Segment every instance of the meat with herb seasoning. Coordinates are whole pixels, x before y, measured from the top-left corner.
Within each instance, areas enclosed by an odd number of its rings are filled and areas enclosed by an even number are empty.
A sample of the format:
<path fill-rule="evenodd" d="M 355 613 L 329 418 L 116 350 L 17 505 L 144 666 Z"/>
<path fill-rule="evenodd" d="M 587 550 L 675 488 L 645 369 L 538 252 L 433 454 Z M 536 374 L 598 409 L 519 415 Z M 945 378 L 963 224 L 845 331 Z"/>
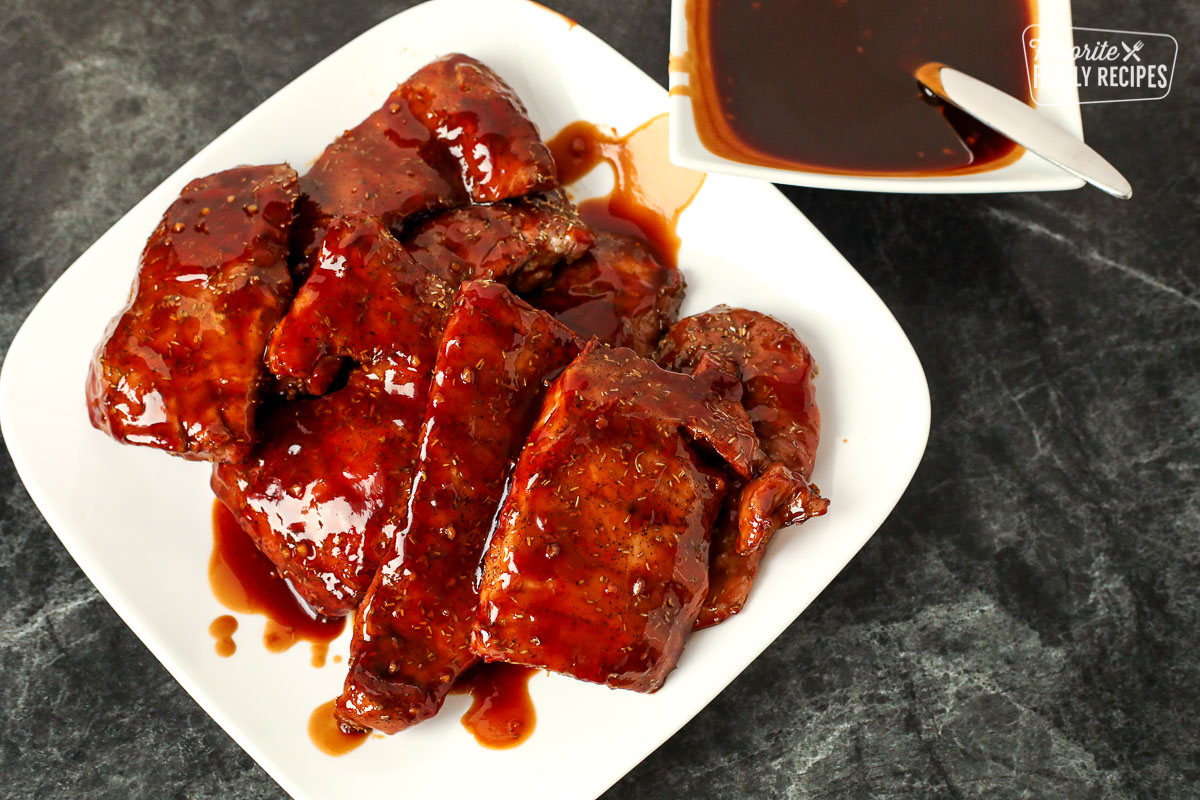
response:
<path fill-rule="evenodd" d="M 222 463 L 215 466 L 212 487 L 257 545 L 315 611 L 328 616 L 344 615 L 357 607 L 406 512 L 419 428 L 440 332 L 449 313 L 452 292 L 446 283 L 420 266 L 376 219 L 340 219 L 330 227 L 322 244 L 320 261 L 273 335 L 267 361 L 277 373 L 316 393 L 328 390 L 348 359 L 349 374 L 346 385 L 324 396 L 278 404 L 267 411 L 262 439 L 245 463 Z"/>
<path fill-rule="evenodd" d="M 485 279 L 501 282 L 520 293 L 537 289 L 548 281 L 558 263 L 576 261 L 591 245 L 595 239 L 563 191 L 556 190 L 507 202 L 469 206 L 441 213 L 405 232 L 402 240 L 407 250 L 426 268 L 456 286 L 464 280 Z"/>
<path fill-rule="evenodd" d="M 614 233 L 596 232 L 594 244 L 587 254 L 570 264 L 559 268 L 547 286 L 529 297 L 532 304 L 551 313 L 585 339 L 594 336 L 613 346 L 630 348 L 643 357 L 650 356 L 658 339 L 675 320 L 684 294 L 685 282 L 676 267 L 661 264 L 642 243 L 632 237 Z"/>
<path fill-rule="evenodd" d="M 519 98 L 489 67 L 466 55 L 451 54 L 425 65 L 392 92 L 381 107 L 329 145 L 301 180 L 302 197 L 292 243 L 302 257 L 298 262 L 299 274 L 306 275 L 328 223 L 337 216 L 369 215 L 378 218 L 383 225 L 397 230 L 413 214 L 464 205 L 469 202 L 488 203 L 555 188 L 554 161 Z"/>
<path fill-rule="evenodd" d="M 681 320 L 670 329 L 658 346 L 657 361 L 668 369 L 692 371 L 706 354 L 719 354 L 736 364 L 744 389 L 742 401 L 753 424 L 768 463 L 760 465 L 760 474 L 750 485 L 730 492 L 713 533 L 709 593 L 696 626 L 707 628 L 742 610 L 764 551 L 763 547 L 775 529 L 825 513 L 827 502 L 808 485 L 819 440 L 820 420 L 812 379 L 817 371 L 807 347 L 789 327 L 770 316 L 749 310 L 722 306 Z"/>
<path fill-rule="evenodd" d="M 720 386 L 736 379 L 717 367 L 700 371 L 695 377 L 666 371 L 626 348 L 613 350 L 593 341 L 551 386 L 535 429 L 521 452 L 495 533 L 483 563 L 474 652 L 484 658 L 546 668 L 584 680 L 647 692 L 656 691 L 673 669 L 707 592 L 709 532 L 728 486 L 727 470 L 748 478 L 758 454 L 753 429 L 743 407 Z"/>
<path fill-rule="evenodd" d="M 432 61 L 413 74 L 398 90 L 413 112 L 450 155 L 470 199 L 478 203 L 489 203 L 551 189 L 557 185 L 554 159 L 516 93 L 491 69 L 474 58 L 456 53 Z"/>
<path fill-rule="evenodd" d="M 167 210 L 144 248 L 131 299 L 122 313 L 114 319 L 95 353 L 86 386 L 91 424 L 123 443 L 152 446 L 189 459 L 241 460 L 248 453 L 256 434 L 255 413 L 269 377 L 260 359 L 269 334 L 286 309 L 294 291 L 287 267 L 287 237 L 297 190 L 296 172 L 286 165 L 236 168 L 191 181 Z"/>
<path fill-rule="evenodd" d="M 359 605 L 405 513 L 416 457 L 416 445 L 424 410 L 428 372 L 409 371 L 401 380 L 392 368 L 352 371 L 346 386 L 326 395 L 289 401 L 270 410 L 264 421 L 262 439 L 243 463 L 216 463 L 211 482 L 215 495 L 232 511 L 242 528 L 314 612 L 330 618 L 350 613 Z"/>
<path fill-rule="evenodd" d="M 510 471 L 538 411 L 546 383 L 578 353 L 581 346 L 574 334 L 547 314 L 536 310 L 496 283 L 472 282 L 463 284 L 443 336 L 429 396 L 409 520 L 404 535 L 380 569 L 356 617 L 347 680 L 337 707 L 339 716 L 353 724 L 392 733 L 436 714 L 457 677 L 477 660 L 468 647 L 478 601 L 474 578 Z"/>
<path fill-rule="evenodd" d="M 492 204 L 440 215 L 421 228 L 424 247 L 415 258 L 376 218 L 338 218 L 329 227 L 315 268 L 271 338 L 266 363 L 293 391 L 321 395 L 333 388 L 347 370 L 350 382 L 320 400 L 303 399 L 272 409 L 266 416 L 265 435 L 247 463 L 222 465 L 214 473 L 213 487 L 256 542 L 313 608 L 326 615 L 346 614 L 361 600 L 390 541 L 405 524 L 419 427 L 439 342 L 450 312 L 455 287 L 441 277 L 494 272 L 507 279 L 532 274 L 529 264 L 544 264 L 583 251 L 589 236 L 563 200 Z M 465 245 L 457 250 L 444 244 L 450 239 Z M 538 236 L 533 229 L 556 232 Z M 461 222 L 468 211 L 472 223 Z M 480 236 L 466 236 L 464 227 Z"/>
<path fill-rule="evenodd" d="M 310 394 L 322 394 L 330 388 L 347 358 L 361 366 L 378 367 L 386 380 L 389 366 L 401 372 L 408 370 L 427 375 L 453 298 L 453 287 L 418 263 L 375 217 L 340 218 L 331 225 L 323 241 L 316 267 L 297 295 L 290 310 L 272 334 L 265 359 L 272 372 Z"/>

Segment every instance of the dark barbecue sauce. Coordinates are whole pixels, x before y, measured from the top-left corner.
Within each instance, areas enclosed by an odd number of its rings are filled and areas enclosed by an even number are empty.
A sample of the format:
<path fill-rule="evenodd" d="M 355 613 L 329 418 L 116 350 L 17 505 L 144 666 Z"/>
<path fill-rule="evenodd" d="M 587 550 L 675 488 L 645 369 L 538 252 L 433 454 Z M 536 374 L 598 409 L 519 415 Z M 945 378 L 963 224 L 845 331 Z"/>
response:
<path fill-rule="evenodd" d="M 668 116 L 662 113 L 620 137 L 607 133 L 591 122 L 577 121 L 563 128 L 548 144 L 554 156 L 560 182 L 565 185 L 576 181 L 602 162 L 608 163 L 614 174 L 614 189 L 606 196 L 585 200 L 578 204 L 582 219 L 596 229 L 633 236 L 645 243 L 662 263 L 675 266 L 680 242 L 676 229 L 679 217 L 695 196 L 704 180 L 704 174 L 674 166 L 669 160 L 667 152 Z"/>
<path fill-rule="evenodd" d="M 689 86 L 672 91 L 690 96 L 700 138 L 711 152 L 732 160 L 787 169 L 858 174 L 895 175 L 952 174 L 993 169 L 1020 157 L 1021 148 L 954 108 L 930 101 L 914 79 L 916 67 L 935 60 L 964 71 L 1030 103 L 1021 32 L 1036 20 L 1031 0 L 688 0 L 689 51 L 671 59 L 671 70 L 689 72 Z"/>
<path fill-rule="evenodd" d="M 469 693 L 473 699 L 472 705 L 460 720 L 481 745 L 495 749 L 513 748 L 525 741 L 532 732 L 536 723 L 536 715 L 528 690 L 528 681 L 537 670 L 507 663 L 478 664 L 456 682 L 453 693 L 460 694 Z"/>
<path fill-rule="evenodd" d="M 312 642 L 314 666 L 323 666 L 329 643 L 341 633 L 345 624 L 344 618 L 329 619 L 313 614 L 278 574 L 269 559 L 262 555 L 243 531 L 232 513 L 219 501 L 215 501 L 213 509 L 213 549 L 209 566 L 210 585 L 216 599 L 230 610 L 239 613 L 257 613 L 266 616 L 268 620 L 263 642 L 271 652 L 283 652 L 298 640 Z M 213 636 L 218 639 L 218 652 L 224 655 L 233 653 L 232 631 L 213 629 Z M 221 644 L 227 638 L 228 645 Z"/>

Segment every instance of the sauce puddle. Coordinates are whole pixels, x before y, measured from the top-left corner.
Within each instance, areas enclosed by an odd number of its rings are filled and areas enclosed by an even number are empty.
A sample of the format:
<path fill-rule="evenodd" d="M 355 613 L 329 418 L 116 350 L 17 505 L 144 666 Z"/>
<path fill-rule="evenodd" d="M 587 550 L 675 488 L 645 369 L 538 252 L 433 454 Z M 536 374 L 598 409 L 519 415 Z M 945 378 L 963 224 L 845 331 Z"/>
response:
<path fill-rule="evenodd" d="M 310 716 L 308 727 L 309 736 L 314 745 L 322 752 L 331 756 L 342 756 L 362 745 L 370 735 L 368 731 L 344 727 L 334 714 L 335 700 L 330 700 L 317 707 Z"/>
<path fill-rule="evenodd" d="M 470 694 L 473 699 L 472 705 L 461 719 L 463 725 L 474 737 L 479 744 L 492 749 L 507 749 L 519 745 L 530 736 L 536 724 L 536 714 L 528 690 L 528 681 L 538 670 L 506 663 L 478 664 L 456 682 L 452 694 Z"/>
<path fill-rule="evenodd" d="M 319 667 L 325 664 L 329 643 L 341 633 L 345 626 L 345 618 L 331 619 L 314 614 L 295 594 L 286 581 L 279 576 L 270 560 L 261 554 L 233 516 L 218 499 L 213 506 L 213 549 L 209 565 L 210 586 L 216 599 L 232 612 L 261 614 L 268 618 L 263 643 L 270 652 L 284 652 L 301 639 L 312 644 L 312 665 Z M 219 655 L 230 656 L 237 649 L 231 636 L 237 628 L 236 619 L 226 615 L 216 619 L 210 627 Z"/>
<path fill-rule="evenodd" d="M 1020 44 L 1023 30 L 1038 21 L 1036 0 L 992 0 L 983 3 L 952 0 L 808 0 L 687 0 L 688 51 L 669 58 L 669 71 L 688 75 L 688 85 L 677 84 L 669 93 L 690 98 L 697 134 L 707 150 L 729 160 L 783 169 L 842 174 L 905 176 L 965 174 L 998 168 L 1019 158 L 1023 149 L 952 106 L 932 100 L 917 84 L 914 71 L 928 60 L 948 63 L 1032 105 L 1030 86 Z"/>
<path fill-rule="evenodd" d="M 667 155 L 668 115 L 664 113 L 653 118 L 621 137 L 605 132 L 593 123 L 581 120 L 567 125 L 548 144 L 555 159 L 560 183 L 574 183 L 604 161 L 613 169 L 615 185 L 609 195 L 582 201 L 577 205 L 585 222 L 597 229 L 634 236 L 645 243 L 663 263 L 675 267 L 680 241 L 676 229 L 681 213 L 693 200 L 705 179 L 705 174 L 674 166 Z"/>

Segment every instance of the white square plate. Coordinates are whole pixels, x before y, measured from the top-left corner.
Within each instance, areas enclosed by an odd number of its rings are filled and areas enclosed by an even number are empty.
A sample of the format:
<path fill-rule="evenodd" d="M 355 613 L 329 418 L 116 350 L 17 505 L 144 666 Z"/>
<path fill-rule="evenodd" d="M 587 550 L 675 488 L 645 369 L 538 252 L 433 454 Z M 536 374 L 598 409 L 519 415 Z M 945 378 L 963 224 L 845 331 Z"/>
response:
<path fill-rule="evenodd" d="M 680 166 L 700 171 L 717 172 L 778 183 L 833 189 L 886 192 L 921 193 L 978 193 L 1080 189 L 1085 182 L 1027 150 L 1014 162 L 997 169 L 961 175 L 910 177 L 869 176 L 812 172 L 759 166 L 726 159 L 711 152 L 702 143 L 696 130 L 691 98 L 679 93 L 670 96 L 670 159 Z M 1038 87 L 1036 94 L 1037 112 L 1082 140 L 1083 134 L 1077 89 L 1073 86 Z M 1070 0 L 1037 0 L 1035 20 L 1045 47 L 1069 50 L 1072 44 Z M 673 0 L 671 23 L 671 53 L 682 54 L 688 51 L 688 23 L 686 7 L 693 4 L 688 0 Z M 688 73 L 672 71 L 669 78 L 671 88 L 688 85 Z M 1012 44 L 1014 58 L 1023 54 L 1025 42 L 1014 37 Z"/>
<path fill-rule="evenodd" d="M 333 138 L 375 109 L 397 83 L 434 56 L 453 51 L 469 53 L 495 68 L 519 93 L 547 135 L 581 117 L 625 131 L 666 109 L 667 92 L 594 35 L 535 4 L 516 0 L 437 0 L 401 13 L 359 37 L 291 83 L 196 155 L 120 220 L 66 271 L 35 308 L 11 345 L 0 381 L 0 422 L 14 462 L 34 501 L 77 562 L 122 618 L 206 711 L 295 798 L 390 797 L 592 798 L 606 789 L 696 714 L 789 625 L 874 533 L 904 491 L 923 453 L 929 426 L 929 399 L 923 372 L 907 339 L 880 300 L 837 252 L 777 190 L 763 183 L 712 175 L 682 218 L 680 263 L 690 284 L 684 311 L 691 314 L 723 302 L 769 312 L 795 325 L 822 367 L 816 390 L 825 423 L 815 479 L 833 502 L 830 514 L 776 537 L 745 612 L 727 623 L 691 637 L 678 669 L 655 696 L 615 691 L 557 676 L 537 675 L 530 686 L 538 717 L 536 730 L 523 746 L 503 752 L 481 748 L 458 722 L 469 698 L 452 696 L 439 717 L 392 737 L 375 739 L 341 759 L 324 756 L 310 744 L 305 727 L 311 710 L 340 691 L 345 664 L 314 668 L 304 647 L 272 656 L 259 643 L 264 624 L 261 617 L 242 617 L 233 658 L 217 658 L 206 627 L 225 610 L 213 599 L 206 578 L 211 545 L 209 468 L 144 448 L 121 446 L 88 426 L 83 387 L 89 358 L 108 321 L 124 302 L 146 237 L 188 179 L 244 163 L 290 162 L 303 170 Z M 598 170 L 575 187 L 580 198 L 606 191 L 612 179 Z M 331 648 L 331 655 L 348 651 L 345 636 Z M 320 113 L 313 114 L 312 96 L 323 98 Z"/>

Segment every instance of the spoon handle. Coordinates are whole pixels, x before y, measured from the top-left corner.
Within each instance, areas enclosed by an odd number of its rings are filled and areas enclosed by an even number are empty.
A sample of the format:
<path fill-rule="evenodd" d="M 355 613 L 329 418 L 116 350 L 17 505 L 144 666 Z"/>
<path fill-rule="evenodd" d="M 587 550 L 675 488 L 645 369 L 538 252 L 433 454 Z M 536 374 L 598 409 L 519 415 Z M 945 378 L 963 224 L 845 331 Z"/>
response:
<path fill-rule="evenodd" d="M 916 72 L 917 80 L 937 96 L 967 113 L 1037 155 L 1114 196 L 1125 199 L 1132 197 L 1132 186 L 1110 163 L 1083 142 L 1021 101 L 969 75 L 940 63 L 932 62 L 922 65 Z"/>

